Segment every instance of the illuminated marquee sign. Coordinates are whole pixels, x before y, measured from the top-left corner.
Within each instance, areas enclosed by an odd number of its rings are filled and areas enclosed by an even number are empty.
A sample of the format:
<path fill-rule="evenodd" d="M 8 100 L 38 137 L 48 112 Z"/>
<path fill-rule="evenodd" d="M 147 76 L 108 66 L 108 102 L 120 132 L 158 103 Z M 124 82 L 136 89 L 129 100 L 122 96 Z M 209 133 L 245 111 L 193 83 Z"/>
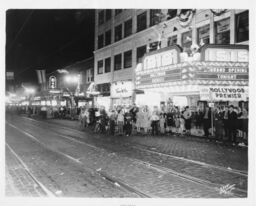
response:
<path fill-rule="evenodd" d="M 179 57 L 181 50 L 182 49 L 177 46 L 171 46 L 173 47 L 169 47 L 162 49 L 156 51 L 151 53 L 148 53 L 143 60 L 143 69 L 144 71 L 149 70 L 156 68 L 164 67 L 170 65 L 176 64 L 179 63 L 180 57 Z"/>
<path fill-rule="evenodd" d="M 249 76 L 248 73 L 249 75 L 248 63 L 240 63 L 224 62 L 220 63 L 216 62 L 197 62 L 199 63 L 195 63 L 196 67 L 195 78 L 200 79 L 210 79 L 229 80 L 248 80 Z"/>
<path fill-rule="evenodd" d="M 248 46 L 246 45 L 206 45 L 202 47 L 201 50 L 202 61 L 222 62 L 248 62 L 249 60 L 249 53 Z"/>

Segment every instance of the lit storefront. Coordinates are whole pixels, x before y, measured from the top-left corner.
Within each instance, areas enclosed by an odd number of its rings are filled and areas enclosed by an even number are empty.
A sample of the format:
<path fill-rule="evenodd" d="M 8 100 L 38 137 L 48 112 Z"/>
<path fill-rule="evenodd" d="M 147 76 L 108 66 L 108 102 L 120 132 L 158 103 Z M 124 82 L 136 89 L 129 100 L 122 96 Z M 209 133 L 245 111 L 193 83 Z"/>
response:
<path fill-rule="evenodd" d="M 113 107 L 120 106 L 118 105 L 127 106 L 132 105 L 132 97 L 134 89 L 134 83 L 131 81 L 120 81 L 113 83 L 111 86 L 111 95 Z"/>
<path fill-rule="evenodd" d="M 150 106 L 159 106 L 162 101 L 167 103 L 170 99 L 174 105 L 181 106 L 190 106 L 192 110 L 196 108 L 201 101 L 214 102 L 224 102 L 236 105 L 241 101 L 248 101 L 248 59 L 249 55 L 248 46 L 242 45 L 204 45 L 199 51 L 191 52 L 194 54 L 189 56 L 185 53 L 177 46 L 168 47 L 148 54 L 144 57 L 142 64 L 137 66 L 135 73 L 135 79 L 136 89 L 144 90 L 144 94 L 136 95 L 136 104 L 146 104 Z"/>

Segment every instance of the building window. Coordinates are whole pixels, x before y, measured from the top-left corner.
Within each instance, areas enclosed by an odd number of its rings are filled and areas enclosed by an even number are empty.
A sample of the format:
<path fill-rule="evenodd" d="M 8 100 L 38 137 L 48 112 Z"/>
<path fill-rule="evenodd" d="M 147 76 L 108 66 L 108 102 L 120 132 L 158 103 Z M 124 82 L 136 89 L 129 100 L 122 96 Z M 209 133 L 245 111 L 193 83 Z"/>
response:
<path fill-rule="evenodd" d="M 124 37 L 127 37 L 132 34 L 132 19 L 127 20 L 124 24 Z"/>
<path fill-rule="evenodd" d="M 128 68 L 132 67 L 132 50 L 131 50 L 124 52 L 124 68 Z"/>
<path fill-rule="evenodd" d="M 98 21 L 99 26 L 100 25 L 104 23 L 104 10 L 103 10 L 99 12 Z"/>
<path fill-rule="evenodd" d="M 115 42 L 121 40 L 122 38 L 122 24 L 121 24 L 115 27 Z"/>
<path fill-rule="evenodd" d="M 228 18 L 229 19 L 220 20 L 222 21 L 215 22 L 215 43 L 218 44 L 230 44 L 230 19 Z"/>
<path fill-rule="evenodd" d="M 105 73 L 107 73 L 111 72 L 111 57 L 107 58 L 105 60 Z"/>
<path fill-rule="evenodd" d="M 156 41 L 149 44 L 149 49 L 150 53 L 152 51 L 156 51 L 154 50 L 160 49 L 161 45 L 161 41 Z"/>
<path fill-rule="evenodd" d="M 111 43 L 111 30 L 108 30 L 105 34 L 105 46 L 112 44 Z"/>
<path fill-rule="evenodd" d="M 150 26 L 153 26 L 159 23 L 160 23 L 160 16 L 159 16 L 161 12 L 161 9 L 151 9 L 150 12 Z"/>
<path fill-rule="evenodd" d="M 102 34 L 103 35 L 99 35 L 98 38 L 98 49 L 102 48 L 104 45 L 104 35 Z"/>
<path fill-rule="evenodd" d="M 141 31 L 147 28 L 147 13 L 145 12 L 143 13 L 138 15 L 137 18 L 137 32 Z"/>
<path fill-rule="evenodd" d="M 114 70 L 117 71 L 115 70 L 120 70 L 122 66 L 122 54 L 117 54 L 119 55 L 115 55 L 114 58 Z"/>
<path fill-rule="evenodd" d="M 209 44 L 210 40 L 210 25 L 206 25 L 206 26 L 201 27 L 197 29 L 197 35 L 198 33 L 197 40 L 199 45 L 201 46 L 205 44 Z"/>
<path fill-rule="evenodd" d="M 186 49 L 190 49 L 190 48 L 192 44 L 192 31 L 189 31 L 182 34 L 182 46 L 186 51 Z"/>
<path fill-rule="evenodd" d="M 177 35 L 175 35 L 168 38 L 168 46 L 171 46 L 177 44 Z"/>
<path fill-rule="evenodd" d="M 98 61 L 97 68 L 98 69 L 97 73 L 99 74 L 103 74 L 103 60 L 99 60 L 101 61 Z"/>
<path fill-rule="evenodd" d="M 111 19 L 112 11 L 111 9 L 106 9 L 105 11 L 106 17 L 106 21 L 110 20 Z"/>
<path fill-rule="evenodd" d="M 122 12 L 122 9 L 115 9 L 115 16 L 116 16 Z"/>
<path fill-rule="evenodd" d="M 239 42 L 248 41 L 249 39 L 249 17 L 248 19 L 249 12 L 247 11 L 241 13 L 236 15 L 236 40 L 237 44 Z"/>
<path fill-rule="evenodd" d="M 142 59 L 144 55 L 146 52 L 146 45 L 142 46 L 137 48 L 137 52 L 136 56 L 137 54 L 136 59 L 137 63 L 141 63 L 142 61 Z"/>
<path fill-rule="evenodd" d="M 168 14 L 167 12 L 168 15 L 167 20 L 175 18 L 177 15 L 177 9 L 168 9 Z"/>

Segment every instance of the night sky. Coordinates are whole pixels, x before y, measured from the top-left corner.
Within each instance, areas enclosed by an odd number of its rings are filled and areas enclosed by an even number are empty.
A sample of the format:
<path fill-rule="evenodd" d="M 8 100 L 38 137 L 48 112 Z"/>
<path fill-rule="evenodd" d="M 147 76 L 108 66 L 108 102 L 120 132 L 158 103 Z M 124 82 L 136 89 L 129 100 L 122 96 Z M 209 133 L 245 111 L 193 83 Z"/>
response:
<path fill-rule="evenodd" d="M 64 67 L 73 63 L 87 58 L 93 56 L 94 44 L 94 14 L 95 10 L 90 9 L 80 10 L 24 10 L 8 10 L 6 13 L 6 71 L 15 71 L 15 82 L 19 84 L 22 82 L 26 82 L 37 83 L 36 69 L 45 69 L 47 73 Z"/>

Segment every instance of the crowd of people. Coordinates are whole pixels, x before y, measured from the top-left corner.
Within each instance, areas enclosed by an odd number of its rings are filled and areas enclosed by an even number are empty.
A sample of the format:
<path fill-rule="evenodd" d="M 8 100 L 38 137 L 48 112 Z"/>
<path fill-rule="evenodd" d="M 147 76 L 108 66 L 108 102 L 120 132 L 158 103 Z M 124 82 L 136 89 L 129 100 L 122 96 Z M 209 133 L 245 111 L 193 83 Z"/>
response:
<path fill-rule="evenodd" d="M 147 105 L 138 107 L 134 104 L 133 106 L 118 106 L 107 112 L 103 106 L 98 109 L 86 108 L 82 108 L 79 117 L 80 124 L 82 128 L 86 127 L 91 125 L 94 129 L 95 132 L 101 132 L 103 133 L 108 132 L 112 135 L 124 135 L 129 136 L 135 133 L 139 133 L 143 135 L 166 135 L 170 134 L 183 135 L 191 135 L 193 130 L 193 134 L 207 137 L 214 136 L 220 140 L 226 140 L 235 144 L 239 143 L 237 137 L 243 138 L 245 142 L 247 141 L 248 131 L 248 112 L 246 108 L 234 107 L 233 105 L 227 106 L 217 106 L 211 109 L 207 104 L 202 110 L 199 106 L 196 111 L 191 111 L 188 106 L 181 108 L 176 106 L 160 107 L 155 106 L 151 110 Z"/>
<path fill-rule="evenodd" d="M 78 116 L 81 128 L 89 127 L 93 128 L 95 132 L 105 133 L 107 132 L 111 135 L 124 135 L 129 136 L 136 133 L 143 135 L 186 135 L 207 136 L 205 137 L 213 136 L 217 139 L 223 141 L 228 141 L 234 144 L 238 144 L 238 138 L 243 140 L 247 145 L 248 137 L 248 109 L 245 107 L 237 107 L 232 105 L 226 106 L 221 106 L 209 107 L 207 104 L 202 107 L 192 110 L 187 106 L 182 108 L 177 106 L 170 105 L 150 108 L 146 105 L 137 107 L 135 104 L 131 106 L 117 106 L 108 112 L 103 106 L 99 108 L 87 107 L 82 107 L 73 112 L 74 114 Z M 11 107 L 6 111 L 13 110 L 19 114 L 26 112 L 29 116 L 32 114 L 39 114 L 46 118 L 46 109 L 43 107 L 23 107 Z M 68 113 L 66 108 L 64 107 L 57 109 L 51 111 L 56 118 L 65 118 Z"/>

